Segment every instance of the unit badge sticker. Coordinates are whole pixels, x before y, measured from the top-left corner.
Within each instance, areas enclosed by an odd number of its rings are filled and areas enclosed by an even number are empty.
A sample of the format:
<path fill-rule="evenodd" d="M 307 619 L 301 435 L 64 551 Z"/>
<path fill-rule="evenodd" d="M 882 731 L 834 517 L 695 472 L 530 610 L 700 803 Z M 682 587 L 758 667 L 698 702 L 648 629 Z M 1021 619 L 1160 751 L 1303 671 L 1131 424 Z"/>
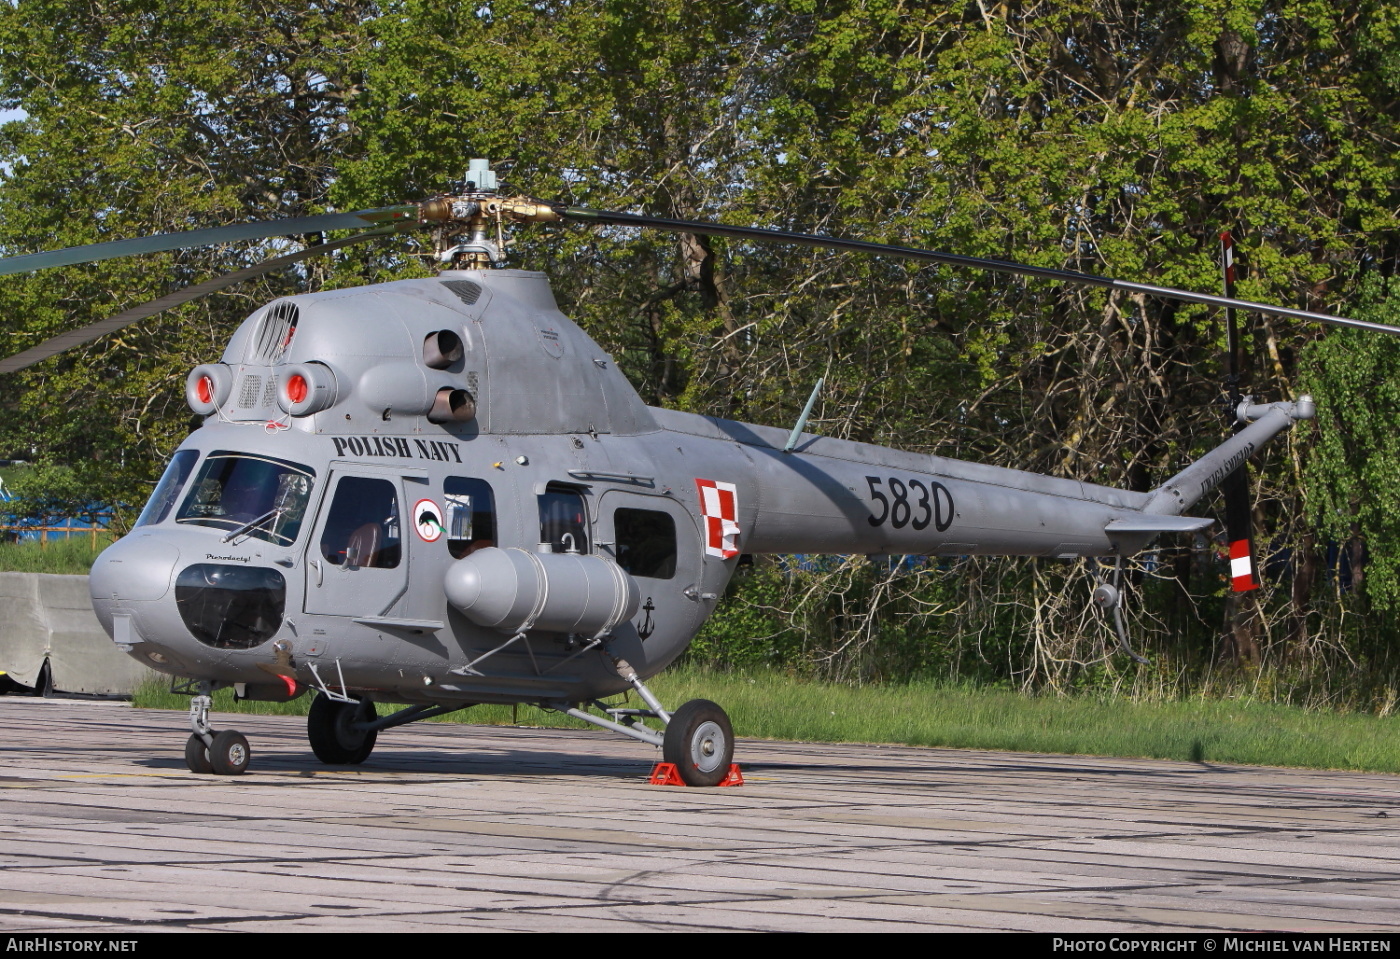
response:
<path fill-rule="evenodd" d="M 419 537 L 424 541 L 430 543 L 437 541 L 443 535 L 444 529 L 442 519 L 443 513 L 434 500 L 425 498 L 418 501 L 413 507 L 413 523 Z"/>
<path fill-rule="evenodd" d="M 739 555 L 737 540 L 741 530 L 737 522 L 737 488 L 735 484 L 697 478 L 696 483 L 702 515 L 706 531 L 706 554 L 727 559 Z"/>

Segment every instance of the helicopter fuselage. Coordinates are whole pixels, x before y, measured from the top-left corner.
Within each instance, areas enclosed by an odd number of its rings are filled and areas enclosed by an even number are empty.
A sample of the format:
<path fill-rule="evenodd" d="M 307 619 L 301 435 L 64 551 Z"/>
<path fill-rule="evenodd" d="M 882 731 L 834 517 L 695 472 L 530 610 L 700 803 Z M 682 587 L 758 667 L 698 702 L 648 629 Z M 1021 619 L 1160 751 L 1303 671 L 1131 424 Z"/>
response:
<path fill-rule="evenodd" d="M 116 643 L 155 668 L 175 675 L 238 685 L 250 696 L 274 699 L 281 684 L 349 690 L 378 700 L 436 705 L 488 702 L 584 702 L 628 688 L 615 663 L 622 659 L 646 679 L 682 654 L 722 595 L 741 553 L 1110 556 L 1132 552 L 1164 529 L 1200 529 L 1209 521 L 1143 513 L 1155 496 L 806 434 L 789 450 L 786 431 L 645 406 L 607 354 L 559 311 L 542 274 L 492 269 L 277 300 L 245 320 L 219 363 L 195 369 L 186 394 L 206 420 L 180 447 L 135 529 L 100 556 L 90 579 L 94 608 Z"/>

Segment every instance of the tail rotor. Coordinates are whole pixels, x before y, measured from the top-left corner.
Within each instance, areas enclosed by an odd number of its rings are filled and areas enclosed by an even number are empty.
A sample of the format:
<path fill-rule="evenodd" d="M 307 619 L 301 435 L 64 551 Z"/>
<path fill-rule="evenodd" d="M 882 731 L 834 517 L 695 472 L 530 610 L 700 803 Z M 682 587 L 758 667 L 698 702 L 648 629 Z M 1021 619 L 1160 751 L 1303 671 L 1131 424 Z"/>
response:
<path fill-rule="evenodd" d="M 1228 544 L 1232 590 L 1241 593 L 1257 589 L 1259 585 L 1256 577 L 1252 533 L 1252 509 L 1250 500 L 1247 462 L 1243 462 L 1221 484 L 1225 500 L 1225 524 Z M 1227 340 L 1226 387 L 1228 402 L 1227 415 L 1234 431 L 1239 432 L 1244 426 L 1236 413 L 1244 399 L 1241 387 L 1242 346 L 1239 340 L 1234 306 L 1226 306 L 1225 313 Z M 1236 271 L 1234 261 L 1234 245 L 1230 231 L 1222 231 L 1220 235 L 1224 293 L 1225 298 L 1234 300 Z"/>

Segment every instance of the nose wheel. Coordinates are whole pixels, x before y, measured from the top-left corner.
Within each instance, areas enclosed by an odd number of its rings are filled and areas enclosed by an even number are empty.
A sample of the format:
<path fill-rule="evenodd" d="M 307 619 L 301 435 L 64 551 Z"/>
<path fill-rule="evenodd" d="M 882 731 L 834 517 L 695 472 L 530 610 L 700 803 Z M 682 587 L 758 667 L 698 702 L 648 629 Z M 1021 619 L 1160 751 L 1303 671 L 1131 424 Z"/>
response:
<path fill-rule="evenodd" d="M 209 756 L 209 747 L 198 733 L 192 733 L 187 741 L 185 749 L 185 760 L 190 771 L 199 774 L 210 774 L 214 771 Z"/>
<path fill-rule="evenodd" d="M 251 759 L 251 751 L 246 737 L 235 730 L 216 731 L 208 724 L 208 713 L 213 701 L 207 688 L 191 698 L 190 719 L 193 731 L 185 745 L 185 759 L 189 770 L 198 774 L 239 775 L 246 771 Z"/>

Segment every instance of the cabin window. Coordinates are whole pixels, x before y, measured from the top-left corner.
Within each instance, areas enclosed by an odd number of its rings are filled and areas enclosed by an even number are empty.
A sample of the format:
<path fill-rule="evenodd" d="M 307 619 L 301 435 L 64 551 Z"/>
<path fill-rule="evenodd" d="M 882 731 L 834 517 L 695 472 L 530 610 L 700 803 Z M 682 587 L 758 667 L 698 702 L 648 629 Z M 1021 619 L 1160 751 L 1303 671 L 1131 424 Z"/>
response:
<path fill-rule="evenodd" d="M 320 545 L 321 554 L 328 563 L 355 568 L 396 568 L 401 558 L 400 510 L 394 484 L 388 480 L 370 477 L 344 476 L 339 481 L 322 533 Z"/>
<path fill-rule="evenodd" d="M 241 534 L 283 546 L 291 546 L 298 536 L 305 516 L 315 472 L 306 467 L 267 457 L 216 451 L 205 459 L 176 517 L 178 523 L 209 526 L 228 531 L 243 530 Z"/>
<path fill-rule="evenodd" d="M 479 549 L 497 545 L 496 518 L 493 493 L 488 483 L 481 479 L 448 476 L 444 484 L 448 533 L 447 543 L 450 554 L 455 558 L 462 558 Z"/>
<path fill-rule="evenodd" d="M 539 496 L 540 530 L 540 544 L 550 543 L 554 551 L 561 553 L 569 552 L 588 553 L 587 517 L 582 494 L 571 487 L 551 483 L 546 488 L 546 492 Z"/>
<path fill-rule="evenodd" d="M 134 526 L 155 525 L 165 520 L 178 500 L 200 454 L 194 450 L 182 450 L 175 453 Z"/>
<path fill-rule="evenodd" d="M 676 571 L 677 543 L 675 521 L 671 514 L 653 510 L 622 508 L 615 511 L 614 520 L 616 560 L 623 570 L 634 576 L 663 579 L 674 578 Z"/>

